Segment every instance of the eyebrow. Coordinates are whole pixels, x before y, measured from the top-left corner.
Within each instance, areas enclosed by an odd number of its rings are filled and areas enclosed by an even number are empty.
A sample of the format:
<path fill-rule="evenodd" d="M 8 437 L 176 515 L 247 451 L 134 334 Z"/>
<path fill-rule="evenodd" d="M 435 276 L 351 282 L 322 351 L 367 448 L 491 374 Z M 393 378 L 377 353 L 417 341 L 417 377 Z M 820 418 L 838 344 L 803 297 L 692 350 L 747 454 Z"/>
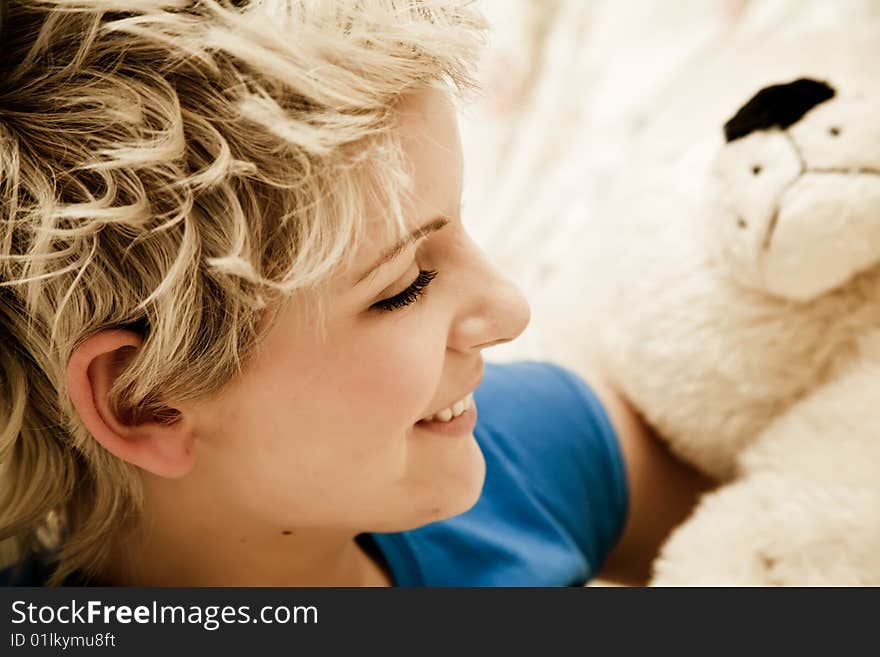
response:
<path fill-rule="evenodd" d="M 402 239 L 391 247 L 355 282 L 355 286 L 359 285 L 362 281 L 372 274 L 383 265 L 400 255 L 407 246 L 413 242 L 442 228 L 449 223 L 449 218 L 441 216 L 433 219 L 426 224 L 414 230 L 407 236 Z"/>

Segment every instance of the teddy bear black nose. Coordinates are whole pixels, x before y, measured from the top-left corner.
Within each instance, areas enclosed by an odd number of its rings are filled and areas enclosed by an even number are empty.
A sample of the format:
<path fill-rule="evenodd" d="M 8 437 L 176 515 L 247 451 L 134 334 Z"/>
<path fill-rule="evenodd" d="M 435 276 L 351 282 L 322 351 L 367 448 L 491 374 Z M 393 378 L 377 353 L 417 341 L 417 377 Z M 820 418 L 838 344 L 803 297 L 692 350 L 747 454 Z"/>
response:
<path fill-rule="evenodd" d="M 769 129 L 775 127 L 785 129 L 794 124 L 812 108 L 834 97 L 836 91 L 825 82 L 804 78 L 789 83 L 769 86 L 762 89 L 743 106 L 723 127 L 727 143 L 742 138 L 756 131 Z"/>

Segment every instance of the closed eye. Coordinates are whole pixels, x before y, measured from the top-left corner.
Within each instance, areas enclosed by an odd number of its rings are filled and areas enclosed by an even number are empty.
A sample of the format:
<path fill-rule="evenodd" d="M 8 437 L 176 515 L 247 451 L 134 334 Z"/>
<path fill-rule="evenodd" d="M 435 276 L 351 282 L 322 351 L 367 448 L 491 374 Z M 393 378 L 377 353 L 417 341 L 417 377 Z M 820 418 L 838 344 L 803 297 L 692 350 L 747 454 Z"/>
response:
<path fill-rule="evenodd" d="M 426 288 L 439 272 L 436 270 L 420 270 L 417 278 L 410 286 L 400 293 L 394 296 L 375 303 L 371 306 L 369 310 L 381 313 L 393 311 L 407 306 L 419 300 L 423 295 Z"/>

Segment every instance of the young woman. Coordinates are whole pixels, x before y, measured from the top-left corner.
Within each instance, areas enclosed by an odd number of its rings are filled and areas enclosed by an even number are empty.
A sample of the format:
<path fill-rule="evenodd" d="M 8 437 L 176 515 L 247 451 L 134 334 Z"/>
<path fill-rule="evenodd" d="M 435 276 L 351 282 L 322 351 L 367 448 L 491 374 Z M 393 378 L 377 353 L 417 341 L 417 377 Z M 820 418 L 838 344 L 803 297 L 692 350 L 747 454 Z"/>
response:
<path fill-rule="evenodd" d="M 705 482 L 662 451 L 625 402 L 596 375 L 588 382 L 552 363 L 485 364 L 482 350 L 517 337 L 529 321 L 529 305 L 472 241 L 460 217 L 462 159 L 452 94 L 474 88 L 469 74 L 485 25 L 468 3 L 440 0 L 225 3 L 224 1 L 5 2 L 0 57 L 0 462 L 0 529 L 16 541 L 19 563 L 4 574 L 9 583 L 145 585 L 570 585 L 583 583 L 599 571 L 627 582 L 645 582 L 651 558 L 667 532 L 686 515 Z"/>

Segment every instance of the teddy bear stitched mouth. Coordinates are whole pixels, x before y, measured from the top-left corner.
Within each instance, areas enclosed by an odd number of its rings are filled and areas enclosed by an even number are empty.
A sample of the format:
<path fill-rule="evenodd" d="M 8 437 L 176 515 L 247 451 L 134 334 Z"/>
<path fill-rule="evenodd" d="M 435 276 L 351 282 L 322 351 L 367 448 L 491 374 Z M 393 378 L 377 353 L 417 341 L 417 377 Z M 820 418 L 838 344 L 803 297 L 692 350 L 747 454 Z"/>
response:
<path fill-rule="evenodd" d="M 880 177 L 880 171 L 868 169 L 819 168 L 811 169 L 803 169 L 802 174 L 809 173 L 819 173 L 865 175 L 871 175 Z M 769 251 L 771 246 L 772 238 L 779 220 L 780 208 L 778 203 L 769 221 L 761 246 L 761 250 L 765 252 Z M 800 176 L 780 191 L 780 198 L 784 195 L 788 188 L 800 180 Z M 742 217 L 737 220 L 743 224 L 748 224 Z"/>

